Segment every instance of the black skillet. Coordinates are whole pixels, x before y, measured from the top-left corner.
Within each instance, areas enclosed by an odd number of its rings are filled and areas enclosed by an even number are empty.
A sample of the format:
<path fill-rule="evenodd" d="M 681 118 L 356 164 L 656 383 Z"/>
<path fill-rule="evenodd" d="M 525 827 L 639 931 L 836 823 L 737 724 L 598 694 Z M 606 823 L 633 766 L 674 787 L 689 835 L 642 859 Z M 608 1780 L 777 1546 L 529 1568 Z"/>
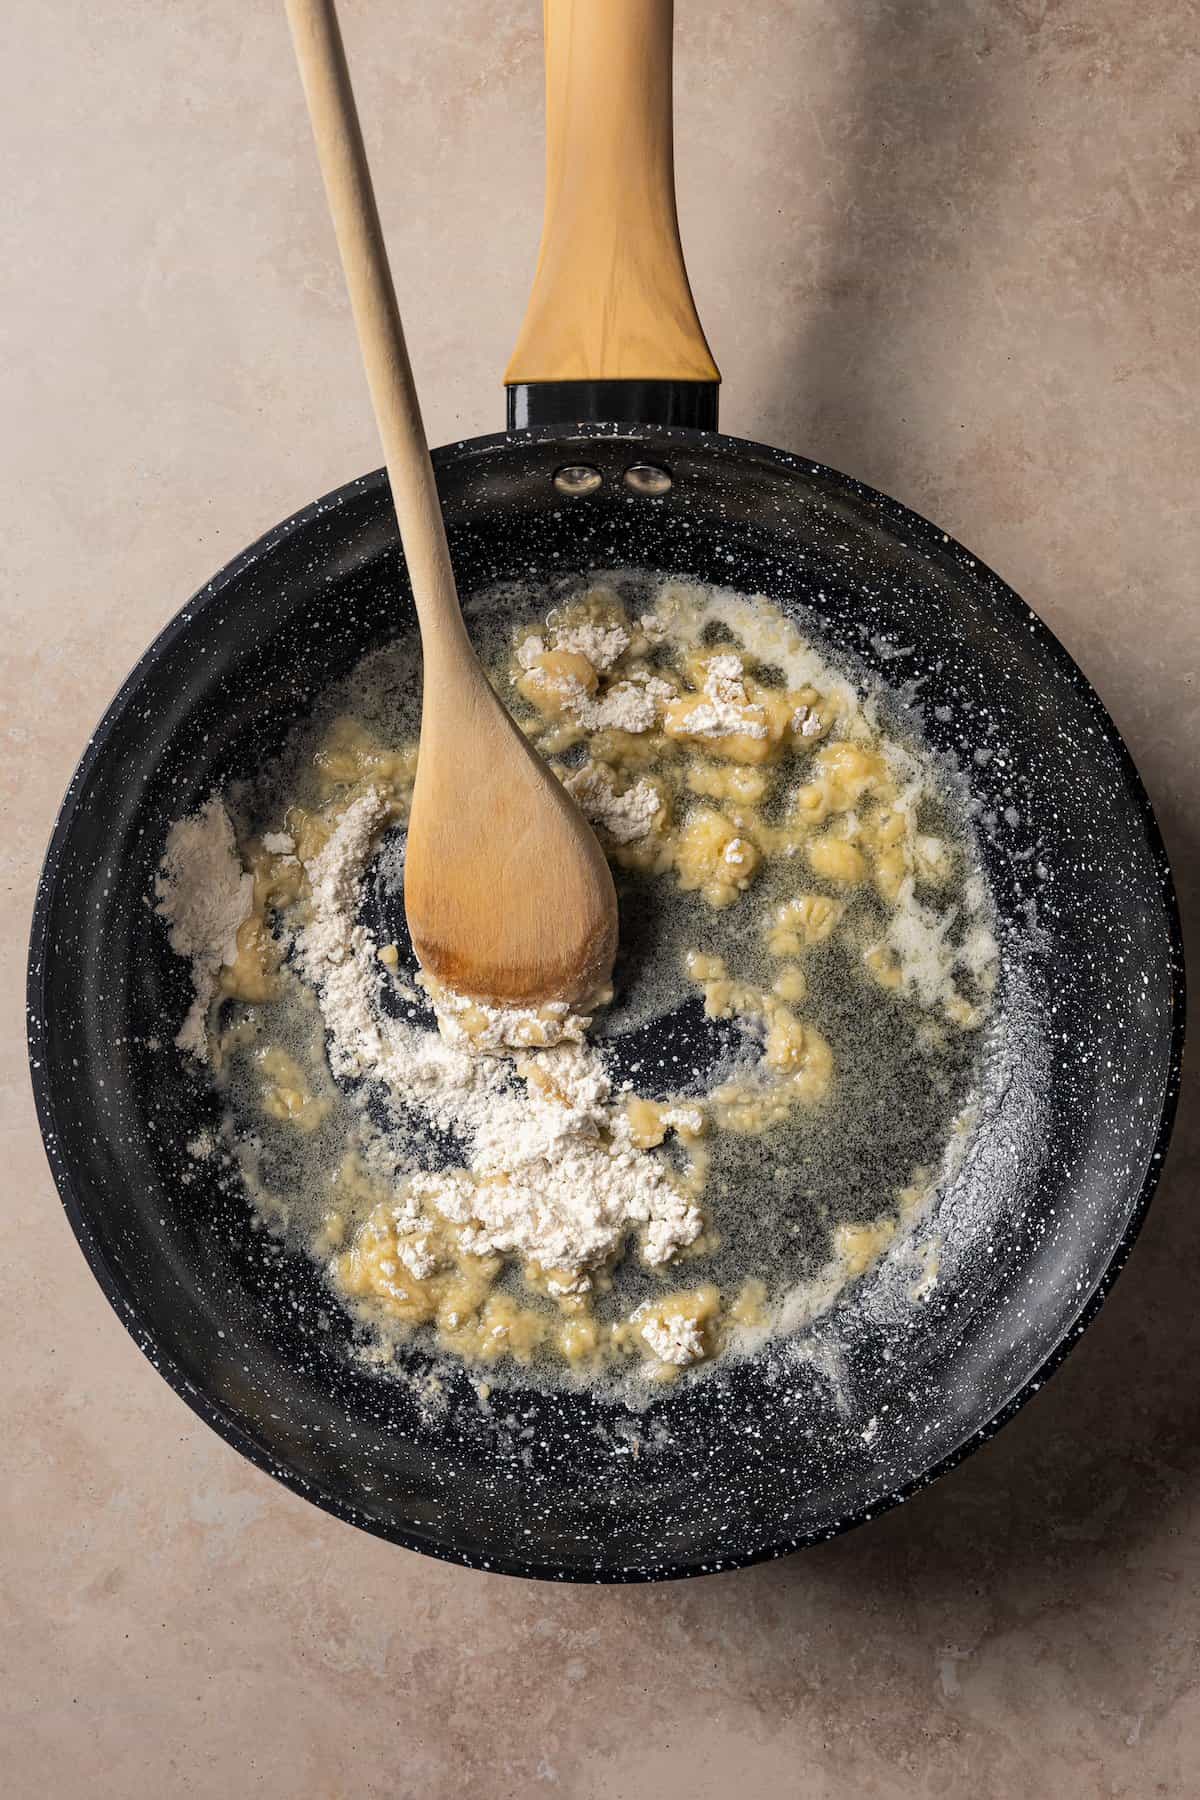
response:
<path fill-rule="evenodd" d="M 169 1047 L 187 1003 L 187 979 L 146 903 L 169 823 L 233 777 L 257 770 L 328 682 L 373 647 L 415 628 L 384 477 L 372 474 L 317 502 L 261 539 L 200 591 L 145 653 L 88 744 L 56 824 L 37 898 L 29 970 L 30 1064 L 47 1152 L 73 1228 L 106 1295 L 147 1356 L 196 1411 L 259 1466 L 338 1516 L 414 1549 L 478 1566 L 555 1579 L 654 1580 L 750 1563 L 835 1534 L 893 1504 L 953 1464 L 1017 1411 L 1094 1315 L 1139 1229 L 1167 1148 L 1182 1041 L 1183 967 L 1171 876 L 1147 798 L 1116 728 L 1071 658 L 1011 589 L 934 526 L 845 476 L 781 452 L 685 426 L 715 424 L 716 387 L 638 337 L 648 313 L 620 301 L 603 314 L 603 344 L 584 321 L 542 369 L 528 333 L 512 378 L 509 433 L 454 445 L 434 455 L 460 588 L 466 596 L 505 578 L 621 567 L 668 571 L 764 594 L 891 683 L 918 677 L 929 738 L 959 758 L 979 817 L 982 854 L 1002 924 L 1004 1051 L 971 1155 L 940 1204 L 943 1277 L 923 1305 L 903 1305 L 884 1268 L 794 1343 L 666 1393 L 637 1415 L 584 1394 L 501 1393 L 484 1409 L 465 1375 L 431 1407 L 349 1357 L 350 1328 L 310 1264 L 255 1228 L 245 1196 L 199 1179 L 183 1149 L 213 1105 Z M 668 1 L 606 0 L 604 44 L 586 40 L 600 9 L 550 0 L 552 184 L 538 293 L 581 244 L 552 203 L 579 180 L 562 106 L 590 71 L 607 83 L 605 108 L 651 171 L 634 199 L 649 215 L 670 191 Z M 672 285 L 694 354 L 705 356 L 672 233 L 665 256 L 629 279 L 658 306 Z M 591 134 L 589 164 L 602 166 L 616 129 Z"/>

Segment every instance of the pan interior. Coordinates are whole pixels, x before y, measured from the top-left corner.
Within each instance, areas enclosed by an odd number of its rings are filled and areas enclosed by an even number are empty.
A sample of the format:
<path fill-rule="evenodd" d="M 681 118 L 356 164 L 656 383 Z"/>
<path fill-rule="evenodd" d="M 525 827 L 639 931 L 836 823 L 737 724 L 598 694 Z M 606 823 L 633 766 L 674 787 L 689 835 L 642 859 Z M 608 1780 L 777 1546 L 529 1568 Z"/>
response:
<path fill-rule="evenodd" d="M 624 1092 L 695 1108 L 732 1079 L 759 1113 L 768 1004 L 828 1046 L 833 1083 L 819 1098 L 703 1137 L 700 1203 L 717 1237 L 657 1272 L 627 1253 L 600 1290 L 570 1302 L 569 1356 L 579 1337 L 579 1307 L 600 1335 L 600 1357 L 568 1372 L 557 1347 L 564 1316 L 509 1267 L 498 1283 L 524 1334 L 548 1334 L 527 1369 L 509 1358 L 475 1364 L 494 1408 L 509 1389 L 590 1378 L 637 1411 L 653 1396 L 628 1318 L 636 1307 L 715 1288 L 741 1319 L 728 1354 L 758 1352 L 774 1318 L 793 1333 L 799 1320 L 833 1304 L 848 1277 L 838 1258 L 869 1253 L 868 1232 L 889 1230 L 898 1195 L 920 1215 L 921 1231 L 895 1247 L 897 1295 L 920 1307 L 938 1280 L 944 1233 L 926 1222 L 925 1187 L 943 1161 L 964 1155 L 973 1117 L 1008 1069 L 1008 995 L 994 1030 L 947 1028 L 938 1021 L 945 996 L 925 961 L 925 999 L 881 988 L 861 959 L 890 916 L 870 885 L 840 886 L 777 843 L 741 895 L 725 891 L 721 907 L 647 862 L 663 839 L 656 833 L 625 857 L 612 847 L 622 923 L 613 1001 L 594 1020 L 587 1051 L 568 1050 L 608 1083 L 618 1119 Z M 322 1020 L 290 950 L 277 994 L 228 1004 L 219 1023 L 222 1130 L 197 1142 L 198 1179 L 212 1181 L 214 1156 L 242 1175 L 264 1223 L 324 1263 L 376 1204 L 386 1213 L 396 1173 L 461 1168 L 465 1147 L 453 1101 L 430 1116 L 424 1074 L 403 1100 L 405 1066 L 428 1056 L 437 1033 L 403 921 L 404 825 L 391 825 L 368 868 L 357 918 L 372 934 L 364 948 L 366 989 L 384 1032 L 395 1032 L 387 1080 L 331 1079 Z M 634 571 L 486 589 L 466 604 L 473 636 L 505 699 L 541 730 L 514 677 L 513 640 L 570 618 L 581 603 L 625 624 L 651 617 L 659 595 L 680 621 L 693 656 L 787 653 L 808 674 L 821 653 L 811 636 L 784 653 L 773 608 Z M 414 747 L 419 723 L 419 648 L 404 633 L 336 683 L 256 780 L 225 794 L 243 842 L 305 827 L 295 808 L 318 808 L 373 750 Z M 936 910 L 907 913 L 923 944 L 977 941 L 989 963 L 995 951 L 971 848 L 975 836 L 962 777 L 920 755 L 919 720 L 859 670 L 853 691 L 840 670 L 816 681 L 839 694 L 844 718 L 871 745 L 888 744 L 899 786 L 922 779 L 922 799 L 906 801 L 925 853 L 957 845 L 943 882 L 921 888 Z M 685 777 L 724 789 L 731 766 L 643 733 L 599 753 L 635 757 L 639 775 L 656 768 L 674 807 L 669 830 L 690 817 L 713 821 L 711 795 L 693 799 Z M 803 954 L 803 969 L 764 941 L 779 906 L 816 889 L 838 908 L 830 941 Z M 812 737 L 792 748 L 790 730 L 777 758 L 749 784 L 775 820 L 787 820 L 790 796 L 816 769 Z M 694 955 L 721 956 L 748 992 L 732 1015 L 711 1015 L 687 966 Z M 494 1344 L 494 1317 L 453 1278 L 454 1356 L 466 1337 L 485 1355 Z M 283 1050 L 289 1080 L 311 1095 L 301 1119 L 264 1109 L 263 1062 Z M 420 1326 L 421 1355 L 403 1349 L 389 1368 L 426 1386 L 445 1372 L 431 1357 L 439 1334 Z M 396 1344 L 395 1318 L 366 1304 L 364 1353 L 377 1363 Z M 554 768 L 581 770 L 590 745 L 551 724 Z M 386 1276 L 411 1306 L 412 1278 L 388 1246 Z M 781 967 L 804 982 L 784 1003 L 770 996 Z M 674 1143 L 658 1154 L 681 1174 L 693 1167 L 691 1153 Z M 1035 1039 L 1026 1021 L 1021 1068 L 1035 1066 Z M 781 667 L 758 662 L 777 694 L 787 687 Z M 656 625 L 659 672 L 677 660 Z M 494 1061 L 519 1085 L 522 1058 Z M 391 973 L 384 973 L 374 947 L 391 944 Z M 753 831 L 760 816 L 743 806 L 734 816 Z M 615 1326 L 629 1354 L 615 1352 L 607 1336 Z M 732 765 L 744 792 L 746 765 Z"/>
<path fill-rule="evenodd" d="M 665 501 L 630 495 L 620 475 L 646 454 L 645 434 L 606 431 L 572 443 L 536 437 L 480 441 L 440 455 L 439 468 L 456 566 L 463 590 L 593 568 L 646 568 L 760 593 L 815 620 L 828 643 L 920 704 L 926 736 L 964 769 L 1003 934 L 1006 1025 L 975 1150 L 942 1202 L 943 1280 L 920 1312 L 903 1303 L 887 1267 L 865 1283 L 856 1303 L 767 1354 L 630 1412 L 589 1394 L 522 1391 L 485 1410 L 466 1375 L 429 1390 L 382 1380 L 347 1355 L 348 1329 L 307 1260 L 258 1228 L 236 1185 L 202 1181 L 181 1148 L 212 1118 L 213 1098 L 160 1049 L 188 1004 L 187 976 L 147 917 L 154 870 L 170 822 L 277 753 L 295 719 L 365 654 L 413 627 L 381 479 L 358 482 L 265 539 L 187 607 L 131 677 L 77 772 L 47 863 L 33 950 L 33 1056 L 49 1151 L 75 1226 L 114 1301 L 169 1377 L 255 1458 L 343 1516 L 424 1550 L 531 1573 L 619 1579 L 685 1572 L 768 1554 L 845 1527 L 955 1453 L 1007 1405 L 1067 1336 L 1126 1235 L 1158 1152 L 1173 1079 L 1178 982 L 1168 873 L 1138 784 L 1112 726 L 1078 672 L 1018 600 L 955 545 L 903 510 L 823 469 L 725 440 L 656 434 L 675 481 Z M 605 479 L 587 500 L 565 504 L 551 477 L 563 461 L 592 461 Z"/>

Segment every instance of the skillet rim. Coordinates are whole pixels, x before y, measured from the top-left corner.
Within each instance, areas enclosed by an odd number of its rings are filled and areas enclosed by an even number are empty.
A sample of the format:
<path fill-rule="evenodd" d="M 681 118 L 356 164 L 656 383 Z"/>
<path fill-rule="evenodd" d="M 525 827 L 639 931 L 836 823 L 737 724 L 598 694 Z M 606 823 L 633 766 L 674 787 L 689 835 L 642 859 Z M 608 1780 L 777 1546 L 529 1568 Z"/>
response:
<path fill-rule="evenodd" d="M 200 613 L 220 603 L 233 583 L 266 554 L 363 493 L 387 487 L 382 468 L 342 484 L 272 527 L 226 564 L 173 615 L 140 655 L 93 731 L 67 785 L 39 875 L 31 924 L 26 993 L 30 1074 L 43 1145 L 68 1222 L 104 1295 L 141 1352 L 192 1411 L 257 1468 L 334 1517 L 407 1549 L 457 1565 L 529 1579 L 597 1585 L 635 1584 L 675 1580 L 752 1566 L 834 1538 L 896 1507 L 958 1465 L 1012 1420 L 1064 1361 L 1099 1311 L 1133 1249 L 1162 1174 L 1177 1111 L 1186 1023 L 1186 986 L 1182 925 L 1170 862 L 1154 810 L 1131 753 L 1095 688 L 1047 624 L 987 564 L 920 514 L 852 477 L 792 452 L 716 432 L 616 422 L 555 425 L 461 439 L 432 451 L 436 468 L 522 445 L 577 444 L 593 439 L 687 445 L 755 458 L 781 469 L 819 475 L 832 490 L 874 504 L 912 547 L 969 569 L 988 587 L 987 602 L 1005 613 L 1005 627 L 1019 626 L 1093 709 L 1097 726 L 1116 757 L 1156 870 L 1156 891 L 1165 930 L 1165 958 L 1173 996 L 1166 1070 L 1154 1139 L 1125 1225 L 1096 1284 L 1065 1335 L 997 1412 L 921 1475 L 840 1517 L 831 1528 L 805 1532 L 751 1551 L 711 1559 L 634 1565 L 609 1570 L 523 1561 L 520 1556 L 485 1556 L 434 1543 L 359 1513 L 354 1507 L 320 1490 L 264 1449 L 230 1409 L 196 1387 L 140 1318 L 98 1245 L 60 1149 L 46 1050 L 51 1027 L 45 1009 L 45 976 L 52 906 L 81 792 L 144 678 Z"/>

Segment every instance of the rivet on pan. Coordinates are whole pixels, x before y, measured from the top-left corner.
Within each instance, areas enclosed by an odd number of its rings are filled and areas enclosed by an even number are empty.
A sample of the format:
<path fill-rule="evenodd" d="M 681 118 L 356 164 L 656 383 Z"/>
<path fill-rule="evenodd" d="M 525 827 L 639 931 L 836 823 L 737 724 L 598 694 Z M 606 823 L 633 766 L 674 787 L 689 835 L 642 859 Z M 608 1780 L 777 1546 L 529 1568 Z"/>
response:
<path fill-rule="evenodd" d="M 585 496 L 597 490 L 603 481 L 599 470 L 589 465 L 568 465 L 558 469 L 553 478 L 554 484 L 560 493 L 573 497 Z"/>
<path fill-rule="evenodd" d="M 625 472 L 624 479 L 627 486 L 634 492 L 640 495 L 650 497 L 660 496 L 670 491 L 672 486 L 672 477 L 666 469 L 652 464 L 637 464 L 629 467 Z"/>

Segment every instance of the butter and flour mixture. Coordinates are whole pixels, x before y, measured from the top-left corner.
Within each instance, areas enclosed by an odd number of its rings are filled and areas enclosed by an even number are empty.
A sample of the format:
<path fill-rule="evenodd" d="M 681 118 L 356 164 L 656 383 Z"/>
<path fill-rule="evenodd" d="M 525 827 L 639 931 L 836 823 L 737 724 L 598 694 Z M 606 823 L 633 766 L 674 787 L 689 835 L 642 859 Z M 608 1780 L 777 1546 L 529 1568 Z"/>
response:
<path fill-rule="evenodd" d="M 196 1152 L 237 1170 L 263 1222 L 312 1256 L 360 1328 L 360 1353 L 386 1366 L 411 1341 L 525 1379 L 665 1380 L 829 1308 L 928 1210 L 968 1139 L 998 960 L 968 822 L 949 780 L 867 684 L 836 668 L 769 602 L 634 574 L 483 598 L 471 618 L 502 697 L 598 831 L 619 888 L 622 936 L 612 993 L 594 1014 L 554 1006 L 512 1015 L 439 991 L 416 969 L 403 929 L 404 827 L 416 763 L 412 646 L 376 652 L 332 692 L 273 768 L 176 823 L 165 845 L 155 899 L 174 951 L 189 962 L 194 992 L 177 1047 L 220 1097 L 220 1130 Z"/>

